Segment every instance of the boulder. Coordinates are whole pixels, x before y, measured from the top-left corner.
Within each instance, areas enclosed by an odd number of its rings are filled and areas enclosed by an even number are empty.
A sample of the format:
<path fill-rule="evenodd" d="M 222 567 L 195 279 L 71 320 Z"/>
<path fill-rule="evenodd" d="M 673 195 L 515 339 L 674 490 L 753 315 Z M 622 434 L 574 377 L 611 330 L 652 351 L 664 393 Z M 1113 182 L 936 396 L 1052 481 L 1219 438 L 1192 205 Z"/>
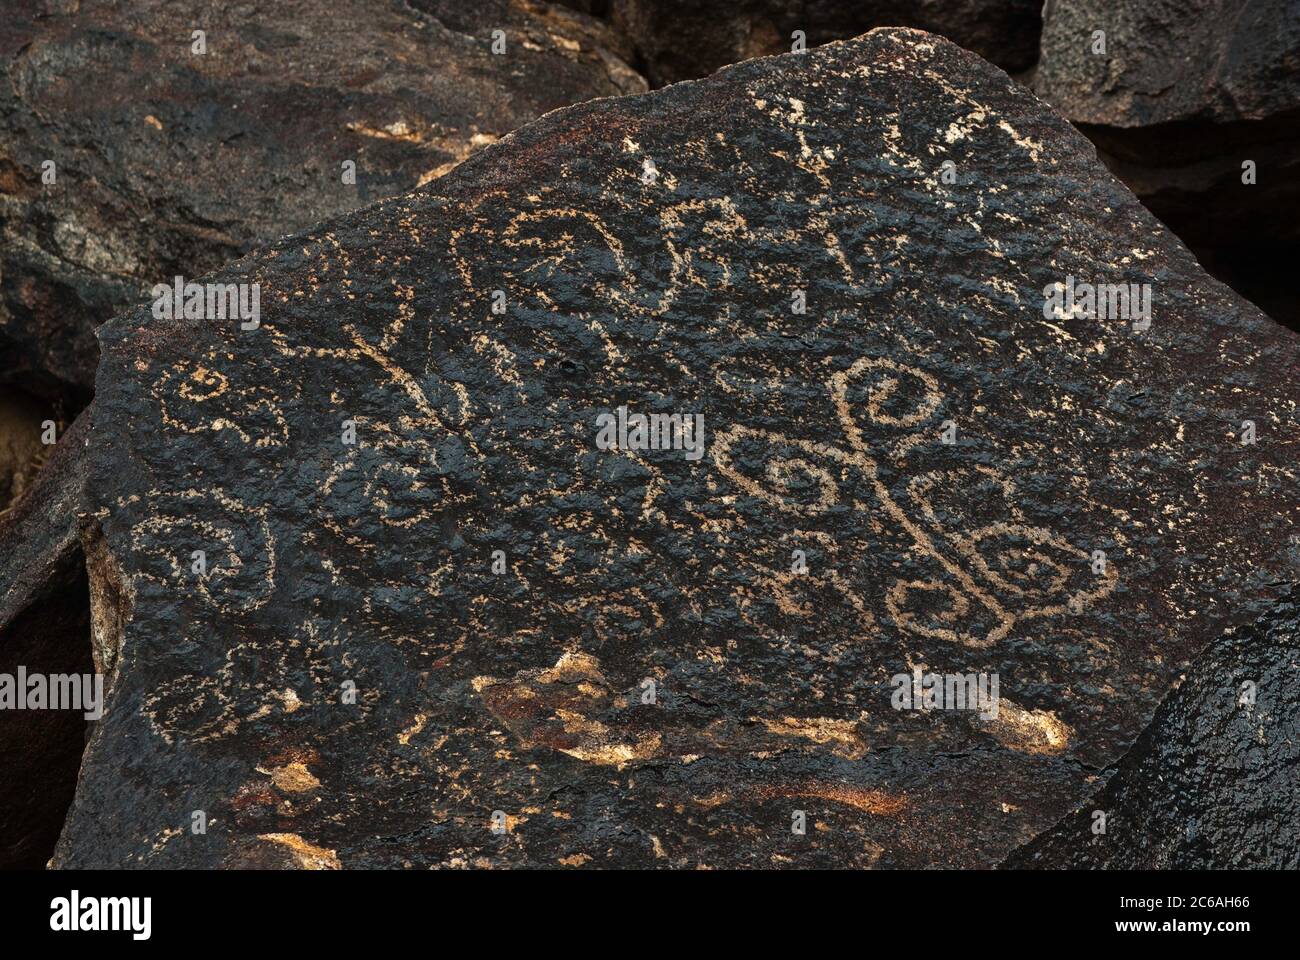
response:
<path fill-rule="evenodd" d="M 1256 623 L 1224 633 L 1199 659 L 1190 674 L 1163 702 L 1153 723 L 1114 770 L 1103 790 L 1076 812 L 1011 857 L 1006 866 L 1017 868 L 1126 869 L 1255 869 L 1294 870 L 1300 867 L 1300 800 L 1294 774 L 1300 762 L 1300 690 L 1300 598 L 1295 590 Z"/>
<path fill-rule="evenodd" d="M 1206 268 L 1292 329 L 1300 329 L 1300 302 L 1290 284 L 1291 266 L 1300 254 L 1300 64 L 1300 1 L 1195 0 L 1174 4 L 1135 0 L 1051 0 L 1045 4 L 1041 59 L 1034 76 L 1034 89 L 1095 141 L 1105 162 L 1165 224 L 1190 246 Z"/>
<path fill-rule="evenodd" d="M 1279 610 L 1296 575 L 1298 338 L 1213 279 L 1098 161 L 1086 138 L 998 69 L 938 36 L 891 28 L 635 97 L 595 100 L 541 117 L 415 192 L 342 215 L 227 264 L 202 282 L 260 292 L 256 322 L 211 318 L 199 289 L 165 310 L 140 305 L 104 325 L 84 506 L 96 663 L 110 676 L 107 712 L 92 728 L 72 806 L 52 861 L 56 867 L 993 867 L 1083 804 L 1150 725 L 1160 703 L 1215 637 Z"/>
<path fill-rule="evenodd" d="M 801 31 L 808 46 L 853 37 L 874 27 L 901 26 L 918 28 L 940 34 L 1010 71 L 1023 71 L 1037 61 L 1041 3 L 1036 0 L 884 0 L 847 4 L 830 0 L 732 0 L 703 4 L 689 0 L 612 0 L 607 14 L 612 24 L 630 38 L 652 83 L 660 85 L 707 75 L 724 65 L 750 58 L 791 51 L 793 31 Z"/>
<path fill-rule="evenodd" d="M 1047 0 L 1043 8 L 1042 57 L 1033 82 L 1038 92 L 1074 122 L 1130 129 L 1186 121 L 1230 122 L 1266 120 L 1300 107 L 1300 4 L 1295 0 L 1185 0 L 1177 5 L 1146 0 Z"/>
<path fill-rule="evenodd" d="M 644 90 L 644 83 L 614 52 L 622 42 L 600 21 L 542 3 L 497 3 L 481 9 L 495 26 L 485 31 L 456 13 L 464 6 L 432 0 L 294 0 L 265 4 L 162 0 L 18 1 L 7 6 L 0 50 L 0 382 L 63 404 L 69 420 L 91 397 L 97 358 L 94 327 L 162 282 L 198 276 L 262 243 L 437 178 L 475 150 L 548 111 L 583 99 Z M 494 55 L 492 29 L 501 30 L 505 51 Z"/>

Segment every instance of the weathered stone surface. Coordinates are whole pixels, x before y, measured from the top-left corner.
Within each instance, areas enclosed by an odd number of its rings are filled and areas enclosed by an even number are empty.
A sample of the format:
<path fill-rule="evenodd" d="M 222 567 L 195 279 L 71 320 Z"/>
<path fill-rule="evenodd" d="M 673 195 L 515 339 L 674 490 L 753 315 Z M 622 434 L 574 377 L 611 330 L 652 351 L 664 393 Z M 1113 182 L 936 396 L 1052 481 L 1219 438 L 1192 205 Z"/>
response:
<path fill-rule="evenodd" d="M 1180 0 L 1176 3 L 1144 0 L 1047 0 L 1043 10 L 1042 57 L 1033 83 L 1040 94 L 1075 122 L 1120 127 L 1136 127 L 1190 120 L 1228 121 L 1263 120 L 1300 107 L 1300 1 L 1286 0 Z M 1105 52 L 1096 52 L 1095 32 L 1104 33 Z"/>
<path fill-rule="evenodd" d="M 191 278 L 270 240 L 439 176 L 474 150 L 552 109 L 585 99 L 644 90 L 644 81 L 617 58 L 620 40 L 601 22 L 540 3 L 500 2 L 483 9 L 506 34 L 506 54 L 492 55 L 489 32 L 440 21 L 465 6 L 433 0 L 290 0 L 267 4 L 163 0 L 84 0 L 78 4 L 18 0 L 7 5 L 0 45 L 0 382 L 83 405 L 93 388 L 96 325 L 177 273 Z M 194 30 L 205 31 L 206 54 L 193 53 Z M 355 184 L 343 183 L 343 162 L 356 162 Z M 55 183 L 42 181 L 46 161 L 54 162 Z"/>
<path fill-rule="evenodd" d="M 389 867 L 442 865 L 991 866 L 1079 806 L 1145 729 L 1176 679 L 1223 629 L 1257 621 L 1297 575 L 1297 338 L 1204 274 L 1185 249 L 1100 166 L 1086 140 L 998 70 L 936 36 L 889 29 L 797 56 L 758 60 L 642 97 L 598 100 L 541 118 L 417 192 L 336 219 L 222 268 L 215 280 L 261 284 L 262 325 L 155 319 L 141 307 L 104 326 L 87 507 L 102 530 L 96 576 L 100 660 L 113 671 L 107 715 L 95 728 L 54 865 Z M 892 676 L 912 670 L 997 673 L 1002 705 L 996 721 L 962 710 L 894 710 Z M 616 409 L 704 416 L 705 455 L 596 448 L 596 417 Z M 1151 327 L 1044 311 L 1044 290 L 1067 280 L 1152 285 Z M 791 833 L 793 811 L 807 812 L 806 836 Z M 194 810 L 207 814 L 207 834 L 190 833 Z"/>
<path fill-rule="evenodd" d="M 1300 252 L 1300 2 L 1295 0 L 1193 0 L 1171 3 L 1143 0 L 1051 0 L 1045 5 L 1041 60 L 1034 76 L 1034 89 L 1093 139 L 1108 166 L 1191 247 L 1206 268 L 1291 328 L 1300 330 L 1300 301 L 1289 278 Z M 1254 163 L 1254 184 L 1243 183 L 1243 162 Z M 1104 34 L 1105 53 L 1096 46 L 1098 30 Z"/>
<path fill-rule="evenodd" d="M 1151 727 L 1142 735 L 1101 792 L 1062 823 L 1011 857 L 1007 865 L 1018 868 L 1092 868 L 1297 869 L 1300 865 L 1300 794 L 1297 790 L 1300 748 L 1300 604 L 1293 588 L 1289 597 L 1255 624 L 1229 631 L 1202 655 L 1188 677 L 1162 705 Z M 1104 835 L 1092 830 L 1098 809 L 1107 815 Z"/>
<path fill-rule="evenodd" d="M 615 27 L 630 37 L 642 59 L 647 76 L 657 85 L 704 76 L 729 63 L 790 51 L 792 31 L 803 30 L 810 46 L 855 36 L 875 27 L 898 26 L 918 28 L 940 34 L 1012 72 L 1030 67 L 1037 60 L 1041 4 L 1035 0 L 877 0 L 848 4 L 831 0 L 729 0 L 706 4 L 693 0 L 611 0 L 608 16 Z"/>

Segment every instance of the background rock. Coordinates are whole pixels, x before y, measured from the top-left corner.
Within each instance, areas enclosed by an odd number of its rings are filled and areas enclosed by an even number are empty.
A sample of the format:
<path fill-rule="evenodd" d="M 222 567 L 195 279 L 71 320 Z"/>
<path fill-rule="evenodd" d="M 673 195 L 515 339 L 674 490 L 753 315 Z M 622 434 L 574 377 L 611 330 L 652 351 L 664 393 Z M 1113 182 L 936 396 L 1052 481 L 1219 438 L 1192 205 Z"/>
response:
<path fill-rule="evenodd" d="M 0 388 L 0 511 L 5 510 L 31 486 L 46 451 L 41 441 L 42 424 L 46 422 L 46 410 L 32 398 L 19 392 Z"/>
<path fill-rule="evenodd" d="M 726 0 L 706 4 L 691 0 L 610 0 L 608 16 L 612 24 L 632 39 L 647 76 L 655 86 L 705 76 L 722 66 L 754 57 L 790 52 L 792 31 L 803 30 L 810 46 L 857 36 L 875 27 L 900 26 L 919 28 L 942 35 L 1012 72 L 1030 68 L 1037 59 L 1041 4 L 1035 0 L 876 0 L 848 4 L 833 0 Z"/>
<path fill-rule="evenodd" d="M 1300 800 L 1296 788 L 1300 759 L 1300 608 L 1294 588 L 1288 599 L 1255 623 L 1227 633 L 1210 647 L 1160 709 L 1152 725 L 1135 744 L 1101 792 L 1078 811 L 1010 858 L 1007 866 L 1019 868 L 1230 869 L 1297 869 L 1300 865 Z M 1106 813 L 1105 834 L 1093 833 L 1096 809 Z"/>
<path fill-rule="evenodd" d="M 1147 0 L 1051 0 L 1045 5 L 1041 60 L 1034 79 L 1035 91 L 1082 129 L 1097 145 L 1105 162 L 1194 252 L 1211 272 L 1293 329 L 1300 329 L 1300 300 L 1290 279 L 1300 246 L 1300 0 L 1192 0 L 1176 3 Z M 1257 183 L 1243 184 L 1243 161 L 1254 161 Z M 1093 53 L 1095 31 L 1105 32 L 1106 53 Z"/>
<path fill-rule="evenodd" d="M 338 218 L 226 266 L 213 279 L 261 285 L 262 325 L 156 319 L 139 307 L 107 324 L 93 423 L 87 515 L 96 525 L 97 658 L 113 670 L 108 714 L 93 730 L 56 866 L 992 866 L 1079 806 L 1148 726 L 1157 705 L 1215 636 L 1264 616 L 1296 573 L 1297 338 L 1204 274 L 1185 249 L 1098 164 L 1087 141 L 997 69 L 935 36 L 891 29 L 800 55 L 756 61 L 642 97 L 593 101 L 541 118 L 417 192 Z M 968 710 L 895 711 L 891 678 L 914 668 L 1000 676 L 999 718 L 982 721 Z M 706 452 L 597 450 L 596 417 L 617 409 L 704 416 Z M 1044 292 L 1067 280 L 1152 286 L 1151 327 L 1044 310 Z"/>
<path fill-rule="evenodd" d="M 89 417 L 83 415 L 62 437 L 52 453 L 43 452 L 44 465 L 28 494 L 0 512 L 0 674 L 14 679 L 20 666 L 30 673 L 84 673 L 93 670 L 87 563 L 82 551 L 78 517 L 85 495 Z M 88 728 L 83 713 L 75 711 L 1 709 L 0 718 L 0 869 L 39 869 L 44 867 L 61 829 L 73 795 Z"/>
<path fill-rule="evenodd" d="M 1034 80 L 1037 91 L 1075 122 L 1126 128 L 1195 120 L 1219 123 L 1266 120 L 1300 106 L 1300 2 L 1293 0 L 1182 0 L 1176 3 L 1148 0 L 1049 0 L 1045 3 L 1041 61 Z M 1104 31 L 1106 52 L 1093 52 L 1094 32 Z"/>
<path fill-rule="evenodd" d="M 645 84 L 615 53 L 622 42 L 601 22 L 540 3 L 474 5 L 508 35 L 505 55 L 491 54 L 490 33 L 463 22 L 462 5 L 429 0 L 290 0 L 268 4 L 159 0 L 86 0 L 77 4 L 18 0 L 7 5 L 0 54 L 0 386 L 11 385 L 58 404 L 68 421 L 91 396 L 97 353 L 93 330 L 99 323 L 174 275 L 197 276 L 261 243 L 440 176 L 470 153 L 547 111 L 590 97 L 635 92 Z M 206 32 L 206 54 L 192 53 L 194 30 Z M 343 162 L 356 162 L 355 185 L 342 183 Z M 42 182 L 45 162 L 54 162 L 55 184 Z"/>

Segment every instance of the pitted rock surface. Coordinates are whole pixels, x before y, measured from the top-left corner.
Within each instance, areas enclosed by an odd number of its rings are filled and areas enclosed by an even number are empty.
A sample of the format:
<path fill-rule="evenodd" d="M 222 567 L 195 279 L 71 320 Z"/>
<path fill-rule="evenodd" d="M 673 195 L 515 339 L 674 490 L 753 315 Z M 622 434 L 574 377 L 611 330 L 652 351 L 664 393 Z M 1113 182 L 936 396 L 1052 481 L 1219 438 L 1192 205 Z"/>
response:
<path fill-rule="evenodd" d="M 1186 250 L 1098 163 L 1087 140 L 1001 72 L 942 39 L 910 30 L 881 30 L 807 53 L 753 61 L 648 95 L 584 103 L 530 124 L 419 191 L 346 215 L 224 267 L 212 280 L 261 284 L 261 327 L 125 313 L 103 328 L 89 501 L 121 599 L 108 710 L 91 738 L 55 866 L 992 866 L 1096 792 L 1098 772 L 1130 749 L 1181 672 L 1222 629 L 1258 619 L 1297 572 L 1297 339 L 1202 272 Z M 1000 712 L 894 710 L 891 677 L 912 670 L 998 673 Z M 706 452 L 598 449 L 596 418 L 618 409 L 703 416 Z M 1067 280 L 1152 285 L 1151 326 L 1044 311 L 1044 290 Z M 189 830 L 194 810 L 209 818 L 205 836 Z"/>
<path fill-rule="evenodd" d="M 521 1 L 480 8 L 505 35 L 505 54 L 491 53 L 491 32 L 437 19 L 463 6 L 430 0 L 291 0 L 264 4 L 163 0 L 85 0 L 75 3 L 18 0 L 7 5 L 0 46 L 0 381 L 84 403 L 92 389 L 97 352 L 93 328 L 177 273 L 191 279 L 260 244 L 437 177 L 477 149 L 546 112 L 587 98 L 642 91 L 646 84 L 616 55 L 624 44 L 602 23 L 569 10 Z M 343 162 L 355 162 L 355 184 L 343 182 Z M 204 30 L 205 54 L 193 53 L 195 30 Z M 42 182 L 46 161 L 54 162 L 55 183 Z"/>

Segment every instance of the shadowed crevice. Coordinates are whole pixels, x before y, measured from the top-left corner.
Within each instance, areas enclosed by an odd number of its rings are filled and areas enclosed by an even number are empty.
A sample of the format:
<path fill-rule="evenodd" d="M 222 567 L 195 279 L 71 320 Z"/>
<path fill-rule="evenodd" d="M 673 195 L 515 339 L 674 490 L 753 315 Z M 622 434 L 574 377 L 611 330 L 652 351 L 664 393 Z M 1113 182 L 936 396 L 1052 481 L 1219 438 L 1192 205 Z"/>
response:
<path fill-rule="evenodd" d="M 0 709 L 0 768 L 6 773 L 0 780 L 0 869 L 42 869 L 52 854 L 74 794 L 89 725 L 81 710 L 39 709 Z M 27 675 L 93 674 L 90 636 L 90 601 L 85 559 L 79 550 L 67 556 L 36 600 L 0 630 L 0 676 L 16 678 L 21 667 Z"/>

